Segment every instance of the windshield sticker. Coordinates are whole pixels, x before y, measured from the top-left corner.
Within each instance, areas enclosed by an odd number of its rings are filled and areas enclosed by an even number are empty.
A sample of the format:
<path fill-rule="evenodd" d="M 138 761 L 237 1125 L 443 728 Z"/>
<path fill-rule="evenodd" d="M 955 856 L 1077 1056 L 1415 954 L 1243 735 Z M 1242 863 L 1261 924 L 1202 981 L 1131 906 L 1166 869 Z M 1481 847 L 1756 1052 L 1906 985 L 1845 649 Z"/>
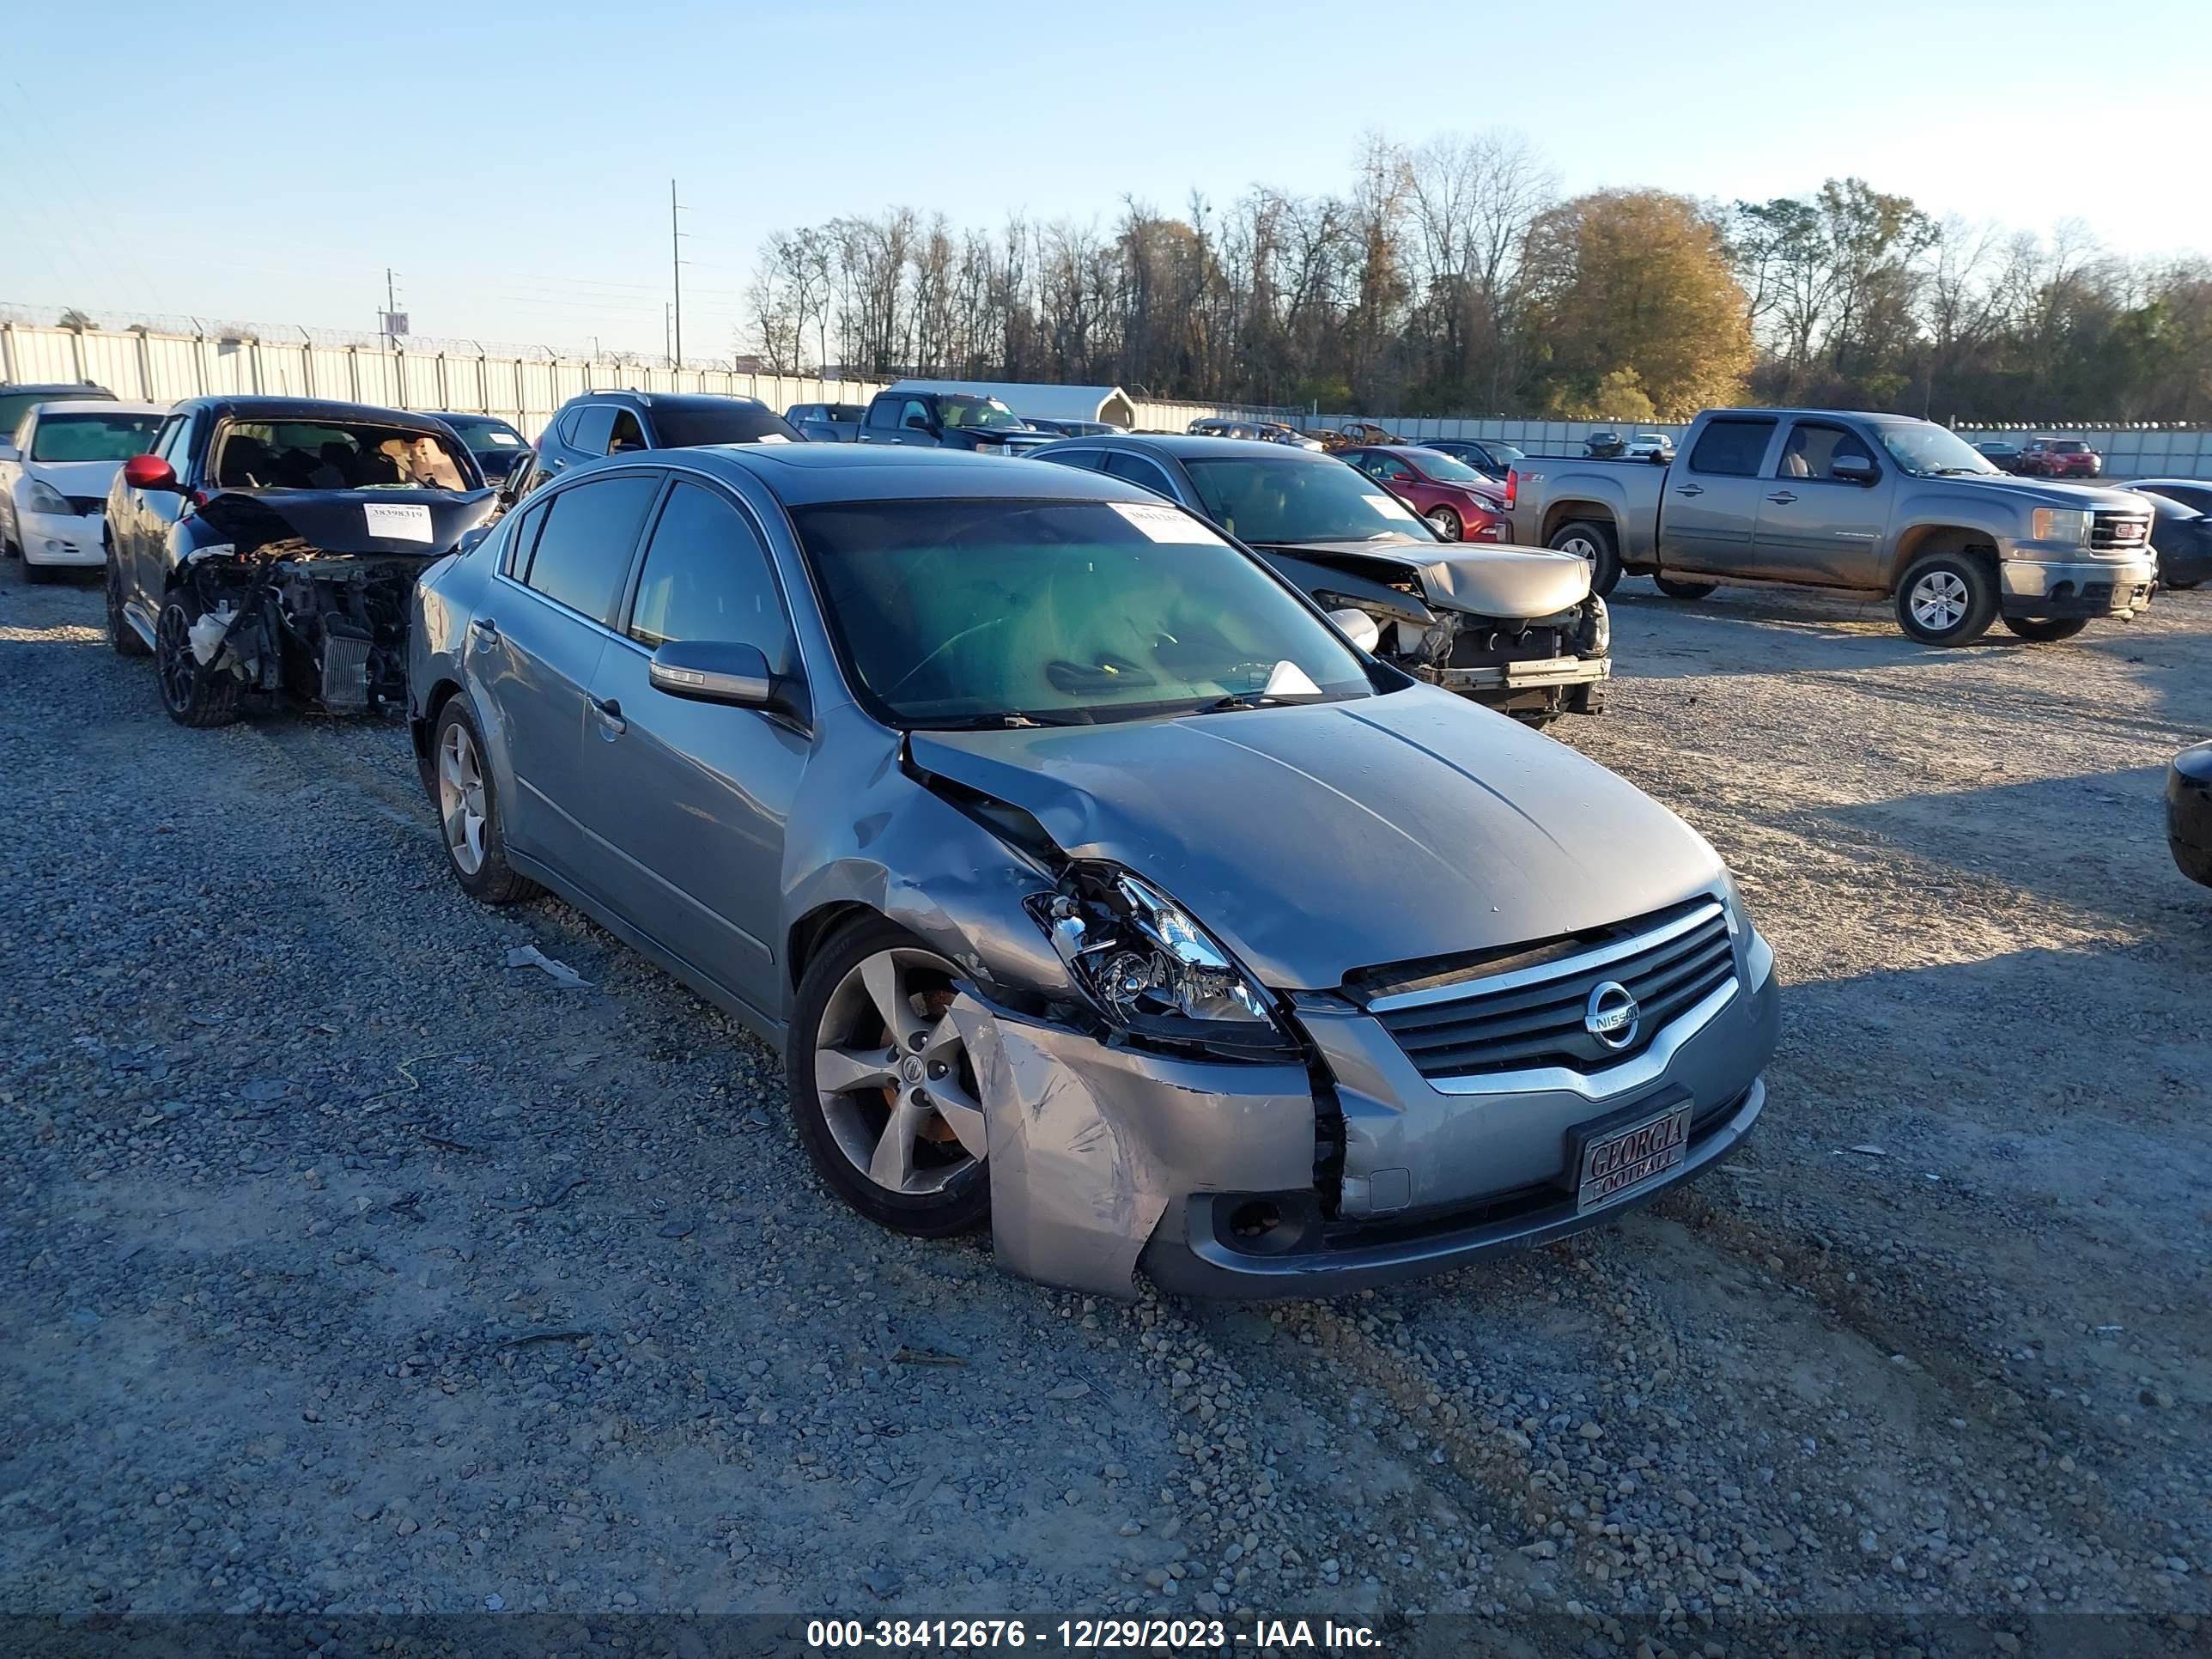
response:
<path fill-rule="evenodd" d="M 1221 545 L 1220 538 L 1188 514 L 1173 507 L 1140 503 L 1111 502 L 1112 508 L 1152 542 L 1166 544 Z"/>
<path fill-rule="evenodd" d="M 431 515 L 428 506 L 370 503 L 363 506 L 367 532 L 373 537 L 428 544 L 434 540 Z"/>
<path fill-rule="evenodd" d="M 1384 516 L 1401 520 L 1410 520 L 1415 515 L 1395 497 L 1382 495 L 1365 495 L 1363 498 Z"/>
<path fill-rule="evenodd" d="M 511 433 L 495 431 L 489 434 L 491 442 L 495 446 L 507 447 L 517 447 L 521 441 L 518 436 Z"/>
<path fill-rule="evenodd" d="M 754 441 L 763 444 L 776 443 L 787 443 L 792 441 L 784 434 L 771 432 L 767 432 L 760 434 Z"/>

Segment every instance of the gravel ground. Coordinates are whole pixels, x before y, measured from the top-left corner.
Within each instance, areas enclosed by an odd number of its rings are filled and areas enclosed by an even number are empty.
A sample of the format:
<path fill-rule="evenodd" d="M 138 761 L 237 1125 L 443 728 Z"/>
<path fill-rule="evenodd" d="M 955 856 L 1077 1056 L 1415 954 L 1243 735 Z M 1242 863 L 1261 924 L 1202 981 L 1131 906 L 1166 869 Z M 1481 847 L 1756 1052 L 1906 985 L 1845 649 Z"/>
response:
<path fill-rule="evenodd" d="M 2170 868 L 2158 818 L 2164 759 L 2212 726 L 2212 595 L 2167 595 L 2148 620 L 2052 647 L 1920 650 L 1874 610 L 1762 593 L 1674 606 L 1632 581 L 1618 599 L 1613 709 L 1564 734 L 1677 808 L 1728 856 L 1781 957 L 1786 1028 L 1760 1132 L 1724 1172 L 1599 1233 L 1392 1291 L 1259 1310 L 1158 1298 L 1098 1304 L 1001 1276 L 981 1243 L 896 1240 L 850 1214 L 814 1182 L 787 1129 L 774 1055 L 557 902 L 495 915 L 452 889 L 399 726 L 294 717 L 188 733 L 161 715 L 148 666 L 108 652 L 95 586 L 30 587 L 0 580 L 0 842 L 12 852 L 13 939 L 0 965 L 0 1612 L 696 1610 L 924 1613 L 1090 1609 L 1356 1615 L 1411 1638 L 1465 1611 L 1532 1654 L 1562 1628 L 1605 1650 L 1752 1653 L 1844 1611 L 1969 1615 L 1970 1652 L 2061 1651 L 2039 1613 L 2137 1612 L 2129 1653 L 2193 1650 L 2212 1564 L 2205 1006 L 2212 898 Z M 580 989 L 504 960 L 523 944 L 577 970 Z"/>

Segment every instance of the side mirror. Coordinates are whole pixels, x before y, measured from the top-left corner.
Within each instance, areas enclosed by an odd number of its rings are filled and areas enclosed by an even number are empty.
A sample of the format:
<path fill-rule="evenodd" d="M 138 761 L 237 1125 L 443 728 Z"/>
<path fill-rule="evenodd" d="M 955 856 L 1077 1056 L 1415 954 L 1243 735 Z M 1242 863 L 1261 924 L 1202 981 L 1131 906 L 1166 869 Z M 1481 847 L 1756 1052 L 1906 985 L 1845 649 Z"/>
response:
<path fill-rule="evenodd" d="M 1362 651 L 1373 653 L 1380 643 L 1380 629 L 1374 618 L 1364 611 L 1348 607 L 1330 611 L 1328 614 L 1329 618 L 1354 646 Z"/>
<path fill-rule="evenodd" d="M 804 720 L 806 709 L 795 683 L 773 675 L 764 654 L 756 647 L 736 642 L 689 641 L 665 642 L 653 653 L 648 670 L 650 684 L 665 694 L 693 701 L 747 708 Z"/>
<path fill-rule="evenodd" d="M 1832 480 L 1850 483 L 1864 486 L 1871 485 L 1877 480 L 1878 473 L 1875 463 L 1869 458 L 1862 455 L 1844 454 L 1832 459 L 1829 476 Z"/>
<path fill-rule="evenodd" d="M 179 491 L 181 488 L 169 461 L 151 454 L 141 454 L 126 459 L 123 470 L 124 480 L 129 487 L 146 490 Z"/>
<path fill-rule="evenodd" d="M 457 542 L 454 550 L 456 556 L 465 557 L 475 551 L 489 536 L 493 526 L 486 525 L 476 526 L 465 532 Z"/>
<path fill-rule="evenodd" d="M 905 429 L 921 431 L 927 433 L 933 429 L 930 422 L 926 417 L 920 416 L 908 416 L 902 423 Z"/>

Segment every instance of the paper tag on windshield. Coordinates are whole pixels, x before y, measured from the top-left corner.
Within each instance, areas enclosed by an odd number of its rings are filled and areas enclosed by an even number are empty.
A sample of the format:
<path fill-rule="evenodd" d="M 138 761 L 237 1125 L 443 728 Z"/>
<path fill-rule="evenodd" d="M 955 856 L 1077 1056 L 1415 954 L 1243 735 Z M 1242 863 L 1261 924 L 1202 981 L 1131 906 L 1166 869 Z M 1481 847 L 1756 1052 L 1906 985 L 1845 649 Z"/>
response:
<path fill-rule="evenodd" d="M 1111 502 L 1108 504 L 1149 539 L 1160 544 L 1221 544 L 1221 538 L 1188 514 L 1173 507 L 1145 503 Z"/>
<path fill-rule="evenodd" d="M 489 434 L 491 442 L 497 447 L 517 447 L 521 441 L 514 434 L 504 432 L 495 432 Z"/>
<path fill-rule="evenodd" d="M 364 504 L 367 532 L 374 537 L 429 544 L 434 538 L 430 512 L 427 506 L 379 503 Z"/>
<path fill-rule="evenodd" d="M 754 441 L 763 444 L 778 444 L 787 443 L 792 441 L 784 434 L 780 433 L 769 432 L 760 434 Z"/>
<path fill-rule="evenodd" d="M 1409 520 L 1414 516 L 1411 511 L 1394 497 L 1383 495 L 1367 495 L 1363 497 L 1384 516 Z"/>

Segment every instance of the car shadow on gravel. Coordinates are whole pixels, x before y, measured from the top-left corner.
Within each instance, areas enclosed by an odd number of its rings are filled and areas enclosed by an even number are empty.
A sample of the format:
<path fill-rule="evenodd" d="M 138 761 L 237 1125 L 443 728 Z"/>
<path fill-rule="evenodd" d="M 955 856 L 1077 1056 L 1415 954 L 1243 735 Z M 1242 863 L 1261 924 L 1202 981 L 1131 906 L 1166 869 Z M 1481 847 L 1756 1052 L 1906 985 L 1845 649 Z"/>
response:
<path fill-rule="evenodd" d="M 1722 675 L 1952 665 L 1978 653 L 2004 649 L 2017 643 L 2006 635 L 1962 649 L 1922 646 L 1899 635 L 1887 607 L 1818 596 L 1769 594 L 1753 590 L 1725 588 L 1704 600 L 1680 601 L 1653 594 L 1618 592 L 1613 595 L 1615 675 L 1623 679 L 1691 679 Z M 1759 629 L 1754 639 L 1744 636 L 1746 624 Z"/>

